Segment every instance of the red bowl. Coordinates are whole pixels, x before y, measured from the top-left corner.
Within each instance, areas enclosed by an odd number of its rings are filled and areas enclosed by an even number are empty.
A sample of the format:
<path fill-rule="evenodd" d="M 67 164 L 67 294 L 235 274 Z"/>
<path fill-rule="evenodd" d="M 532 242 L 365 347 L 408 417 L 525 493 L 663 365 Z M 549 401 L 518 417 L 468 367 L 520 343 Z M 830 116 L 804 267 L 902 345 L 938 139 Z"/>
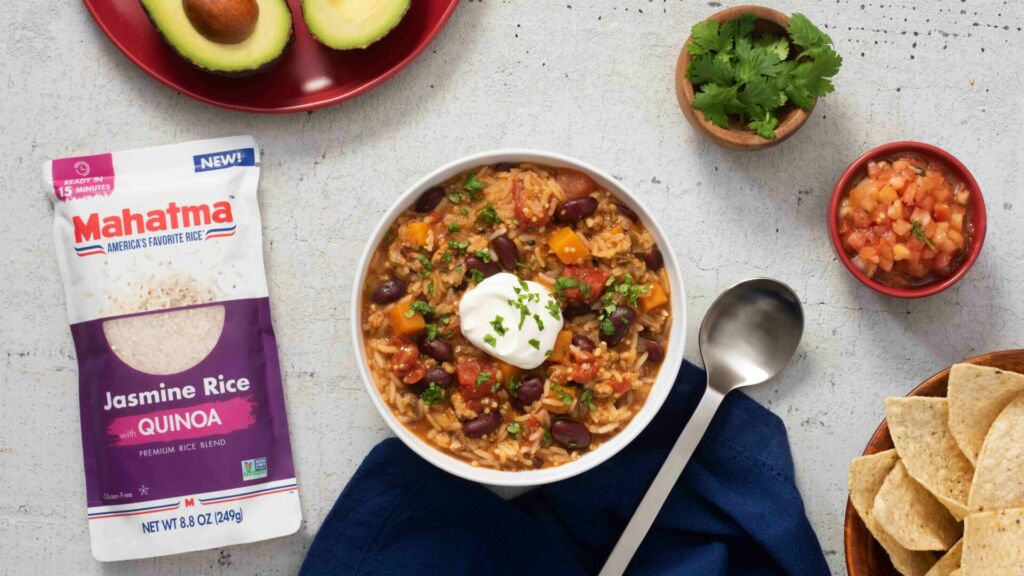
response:
<path fill-rule="evenodd" d="M 97 24 L 119 50 L 150 76 L 178 92 L 213 105 L 237 111 L 263 113 L 286 113 L 312 110 L 347 100 L 377 87 L 413 61 L 430 43 L 443 27 L 460 0 L 415 0 L 399 25 L 384 38 L 363 50 L 336 51 L 321 44 L 309 34 L 301 13 L 300 0 L 287 0 L 292 12 L 294 31 L 292 43 L 271 69 L 259 74 L 243 77 L 218 76 L 199 70 L 177 55 L 151 23 L 138 0 L 83 0 Z"/>
<path fill-rule="evenodd" d="M 975 179 L 965 166 L 951 154 L 933 145 L 910 141 L 901 141 L 887 144 L 871 149 L 849 165 L 835 185 L 828 211 L 828 226 L 833 246 L 839 258 L 854 277 L 873 290 L 886 295 L 901 298 L 919 298 L 934 295 L 956 284 L 967 272 L 978 258 L 984 242 L 986 231 L 986 209 L 980 189 Z M 866 174 L 866 166 L 869 161 L 880 158 L 888 158 L 900 153 L 913 153 L 940 161 L 970 190 L 970 216 L 973 229 L 966 256 L 952 275 L 926 284 L 898 288 L 883 284 L 869 277 L 855 265 L 843 246 L 838 229 L 838 212 L 841 201 L 853 183 Z"/>

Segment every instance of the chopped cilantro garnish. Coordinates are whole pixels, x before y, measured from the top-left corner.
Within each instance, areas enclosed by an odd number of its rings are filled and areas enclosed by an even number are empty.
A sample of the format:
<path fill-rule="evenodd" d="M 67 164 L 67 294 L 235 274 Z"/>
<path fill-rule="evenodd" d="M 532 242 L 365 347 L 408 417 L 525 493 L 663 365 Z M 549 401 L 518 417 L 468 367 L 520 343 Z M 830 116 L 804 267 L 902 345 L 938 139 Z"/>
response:
<path fill-rule="evenodd" d="M 544 324 L 539 315 L 535 314 L 533 314 L 533 318 L 535 321 L 539 330 L 543 331 L 544 329 Z"/>
<path fill-rule="evenodd" d="M 501 222 L 502 220 L 493 206 L 489 203 L 487 203 L 484 208 L 478 211 L 476 216 L 476 220 L 493 226 Z"/>
<path fill-rule="evenodd" d="M 492 258 L 492 252 L 488 249 L 485 248 L 474 251 L 474 255 L 479 258 L 485 263 L 491 262 Z"/>
<path fill-rule="evenodd" d="M 442 261 L 446 263 L 451 263 L 453 258 L 452 253 L 453 252 L 447 251 L 442 255 Z"/>
<path fill-rule="evenodd" d="M 444 396 L 444 392 L 442 388 L 438 386 L 435 382 L 430 382 L 427 388 L 420 395 L 421 400 L 428 405 L 433 405 L 442 401 Z"/>
<path fill-rule="evenodd" d="M 508 381 L 507 386 L 508 391 L 510 395 L 515 395 L 521 383 L 518 379 L 513 378 Z"/>
<path fill-rule="evenodd" d="M 434 283 L 435 282 L 431 281 L 427 283 L 427 291 L 428 295 L 433 295 L 434 293 Z"/>
<path fill-rule="evenodd" d="M 455 221 L 454 221 L 450 223 L 448 227 L 448 231 L 451 233 L 457 232 L 461 230 L 461 226 L 459 222 Z"/>
<path fill-rule="evenodd" d="M 548 349 L 550 350 L 545 351 L 544 355 L 546 356 L 544 357 L 549 357 L 553 354 L 553 350 L 552 349 Z"/>
<path fill-rule="evenodd" d="M 461 215 L 463 216 L 467 216 L 469 215 L 469 211 L 468 208 L 464 207 L 461 207 L 460 210 Z"/>
<path fill-rule="evenodd" d="M 457 204 L 462 201 L 466 199 L 466 194 L 459 192 L 452 192 L 448 194 L 449 200 L 453 203 Z"/>
<path fill-rule="evenodd" d="M 912 235 L 918 240 L 923 243 L 927 245 L 930 250 L 935 250 L 935 245 L 931 241 L 925 234 L 924 229 L 918 221 L 912 221 Z"/>
<path fill-rule="evenodd" d="M 421 254 L 417 254 L 417 261 L 422 265 L 421 275 L 424 277 L 428 277 L 433 270 L 433 266 L 429 258 Z"/>
<path fill-rule="evenodd" d="M 602 318 L 599 323 L 599 328 L 602 333 L 609 336 L 614 335 L 615 331 L 615 327 L 612 321 L 608 318 Z"/>
<path fill-rule="evenodd" d="M 549 446 L 552 442 L 552 436 L 549 430 L 546 429 L 541 442 L 542 446 Z"/>
<path fill-rule="evenodd" d="M 501 384 L 502 385 L 500 381 L 496 381 L 490 388 L 490 393 L 495 393 L 501 388 Z"/>
<path fill-rule="evenodd" d="M 407 318 L 411 318 L 416 314 L 432 314 L 435 312 L 435 308 L 424 301 L 417 299 L 412 304 L 410 309 L 403 315 Z"/>
<path fill-rule="evenodd" d="M 470 243 L 467 241 L 459 241 L 449 240 L 447 244 L 449 248 L 453 250 L 457 253 L 461 254 L 465 253 L 468 248 Z"/>
<path fill-rule="evenodd" d="M 475 385 L 478 386 L 491 380 L 491 374 L 488 372 L 480 372 L 475 380 Z"/>
<path fill-rule="evenodd" d="M 549 313 L 553 318 L 557 320 L 561 318 L 561 312 L 559 306 L 555 300 L 548 300 L 546 303 L 546 307 Z"/>
<path fill-rule="evenodd" d="M 568 392 L 567 392 L 558 384 L 553 384 L 551 388 L 552 392 L 562 401 L 564 405 L 569 406 L 571 405 L 574 399 L 574 396 Z"/>
<path fill-rule="evenodd" d="M 596 411 L 596 407 L 593 401 L 593 391 L 589 389 L 583 390 L 580 400 L 581 404 L 590 412 Z"/>
<path fill-rule="evenodd" d="M 502 316 L 498 315 L 491 322 L 490 324 L 494 329 L 496 333 L 500 336 L 504 336 L 507 332 L 507 328 L 503 325 L 504 319 Z"/>
<path fill-rule="evenodd" d="M 518 436 L 521 432 L 521 426 L 519 422 L 512 422 L 507 425 L 506 430 L 510 436 L 514 438 Z"/>
<path fill-rule="evenodd" d="M 538 350 L 540 350 L 540 341 L 537 339 L 530 339 L 528 342 L 531 346 Z"/>
<path fill-rule="evenodd" d="M 474 269 L 470 270 L 470 275 L 472 280 L 475 284 L 479 284 L 484 278 L 484 274 L 478 269 L 474 268 Z"/>
<path fill-rule="evenodd" d="M 490 334 L 486 334 L 483 338 L 483 341 L 492 347 L 496 347 L 496 339 L 494 335 Z"/>
<path fill-rule="evenodd" d="M 437 339 L 439 335 L 439 329 L 436 324 L 428 323 L 425 327 L 427 340 L 430 341 Z"/>
<path fill-rule="evenodd" d="M 481 197 L 481 193 L 485 186 L 485 184 L 477 179 L 475 173 L 471 173 L 467 178 L 463 188 L 465 191 L 469 193 L 471 200 L 476 201 Z"/>

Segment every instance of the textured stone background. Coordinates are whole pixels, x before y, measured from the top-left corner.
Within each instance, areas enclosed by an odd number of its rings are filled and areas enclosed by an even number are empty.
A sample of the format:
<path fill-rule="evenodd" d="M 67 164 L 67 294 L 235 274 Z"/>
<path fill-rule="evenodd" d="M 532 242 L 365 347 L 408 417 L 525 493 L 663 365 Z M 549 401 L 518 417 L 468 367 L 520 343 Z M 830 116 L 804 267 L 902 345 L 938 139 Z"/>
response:
<path fill-rule="evenodd" d="M 697 359 L 696 329 L 710 300 L 735 281 L 758 274 L 790 282 L 804 300 L 808 329 L 797 360 L 779 380 L 751 393 L 787 422 L 805 504 L 835 573 L 843 573 L 842 528 L 847 466 L 882 418 L 882 397 L 904 393 L 928 375 L 968 355 L 1022 345 L 1024 301 L 1020 294 L 1024 245 L 1020 133 L 1024 4 L 1010 0 L 877 0 L 779 1 L 779 9 L 802 11 L 831 34 L 845 59 L 835 94 L 820 102 L 801 134 L 773 150 L 750 154 L 722 150 L 692 132 L 677 107 L 672 81 L 675 59 L 691 23 L 714 12 L 720 3 L 687 1 L 465 0 L 441 35 L 414 65 L 368 96 L 311 114 L 267 118 L 221 111 L 174 93 L 146 76 L 111 45 L 76 1 L 22 2 L 0 22 L 2 105 L 0 109 L 0 204 L 2 260 L 0 294 L 0 573 L 121 574 L 293 574 L 333 500 L 372 445 L 389 434 L 358 379 L 349 337 L 350 272 L 373 224 L 403 189 L 435 166 L 468 153 L 503 146 L 539 147 L 578 156 L 610 171 L 662 212 L 661 220 L 680 259 L 689 297 L 687 358 Z M 299 535 L 269 542 L 144 561 L 102 565 L 91 559 L 84 513 L 75 363 L 50 231 L 51 208 L 40 180 L 40 162 L 58 156 L 135 147 L 249 132 L 264 146 L 262 197 L 268 271 L 306 521 Z M 918 139 L 946 147 L 969 166 L 984 190 L 989 212 L 989 237 L 982 258 L 960 286 L 932 299 L 910 302 L 883 298 L 858 285 L 836 260 L 826 237 L 825 210 L 832 185 L 847 163 L 872 146 L 897 139 Z"/>

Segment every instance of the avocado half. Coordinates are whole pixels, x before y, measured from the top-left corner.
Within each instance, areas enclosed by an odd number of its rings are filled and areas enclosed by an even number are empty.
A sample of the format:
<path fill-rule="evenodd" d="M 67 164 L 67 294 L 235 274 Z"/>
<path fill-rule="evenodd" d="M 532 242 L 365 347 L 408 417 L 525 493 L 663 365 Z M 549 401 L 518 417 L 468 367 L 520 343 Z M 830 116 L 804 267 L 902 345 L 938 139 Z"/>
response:
<path fill-rule="evenodd" d="M 188 17 L 182 0 L 140 0 L 150 19 L 168 43 L 184 58 L 198 68 L 213 73 L 236 76 L 250 75 L 266 70 L 281 57 L 290 43 L 292 36 L 292 17 L 285 0 L 256 0 L 259 9 L 255 26 L 245 39 L 236 43 L 223 43 L 212 40 L 202 34 Z"/>
<path fill-rule="evenodd" d="M 399 24 L 409 8 L 411 0 L 302 0 L 303 17 L 312 35 L 319 41 L 329 47 L 340 50 L 365 48 L 384 37 Z"/>

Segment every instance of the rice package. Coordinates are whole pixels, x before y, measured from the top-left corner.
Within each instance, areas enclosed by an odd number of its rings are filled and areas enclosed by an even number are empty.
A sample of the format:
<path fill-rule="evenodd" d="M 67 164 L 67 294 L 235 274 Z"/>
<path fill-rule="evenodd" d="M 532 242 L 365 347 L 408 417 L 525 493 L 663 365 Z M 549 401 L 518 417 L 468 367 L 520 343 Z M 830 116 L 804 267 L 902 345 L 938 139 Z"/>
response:
<path fill-rule="evenodd" d="M 300 527 L 301 515 L 264 267 L 258 202 L 259 150 L 253 138 L 244 136 L 54 160 L 44 165 L 44 176 L 55 207 L 55 241 L 79 368 L 79 398 L 89 526 L 93 556 L 103 561 L 150 557 L 255 541 L 291 534 Z"/>

